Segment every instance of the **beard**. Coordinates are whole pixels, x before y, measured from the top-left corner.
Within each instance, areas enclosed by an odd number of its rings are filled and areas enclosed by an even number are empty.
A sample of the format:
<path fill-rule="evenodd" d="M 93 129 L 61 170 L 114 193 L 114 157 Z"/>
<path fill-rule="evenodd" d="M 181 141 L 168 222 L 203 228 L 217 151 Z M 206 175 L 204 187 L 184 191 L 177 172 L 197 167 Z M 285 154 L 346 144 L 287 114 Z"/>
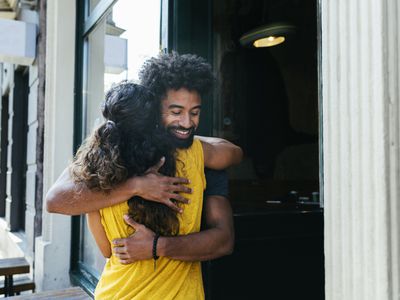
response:
<path fill-rule="evenodd" d="M 186 149 L 190 147 L 193 143 L 193 141 L 195 133 L 195 129 L 194 127 L 188 128 L 190 129 L 177 126 L 169 126 L 165 129 L 168 134 L 171 140 L 174 147 L 180 149 Z M 181 130 L 185 131 L 189 130 L 189 134 L 187 138 L 181 138 L 177 137 L 174 133 L 175 130 Z"/>

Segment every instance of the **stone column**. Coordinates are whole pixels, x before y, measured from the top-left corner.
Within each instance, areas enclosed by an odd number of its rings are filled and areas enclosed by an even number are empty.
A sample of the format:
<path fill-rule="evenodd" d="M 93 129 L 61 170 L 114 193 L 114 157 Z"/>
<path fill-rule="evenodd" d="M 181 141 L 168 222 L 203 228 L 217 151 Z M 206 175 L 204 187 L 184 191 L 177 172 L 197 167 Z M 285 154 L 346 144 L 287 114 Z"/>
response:
<path fill-rule="evenodd" d="M 324 178 L 326 300 L 365 299 L 399 299 L 399 215 L 400 209 L 399 146 L 400 121 L 399 110 L 399 66 L 400 32 L 399 21 L 400 3 L 396 0 L 321 0 L 322 32 L 322 98 Z"/>
<path fill-rule="evenodd" d="M 47 39 L 45 114 L 43 185 L 44 195 L 70 161 L 73 154 L 73 134 L 74 82 L 75 46 L 75 27 L 76 1 L 64 0 L 52 0 L 47 2 Z M 47 213 L 43 200 L 42 236 L 36 238 L 35 251 L 35 280 L 38 290 L 60 289 L 70 285 L 69 279 L 71 244 L 71 217 Z"/>

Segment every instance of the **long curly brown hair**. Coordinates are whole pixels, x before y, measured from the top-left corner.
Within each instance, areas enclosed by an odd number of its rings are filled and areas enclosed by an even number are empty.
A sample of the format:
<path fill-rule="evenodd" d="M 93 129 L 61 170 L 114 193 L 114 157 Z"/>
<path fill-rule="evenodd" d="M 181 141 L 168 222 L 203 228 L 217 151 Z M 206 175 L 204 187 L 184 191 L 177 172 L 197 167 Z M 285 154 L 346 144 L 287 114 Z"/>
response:
<path fill-rule="evenodd" d="M 121 183 L 133 176 L 141 176 L 152 166 L 159 162 L 161 158 L 165 156 L 165 162 L 159 172 L 165 175 L 174 176 L 176 168 L 176 159 L 175 150 L 166 131 L 159 125 L 160 113 L 160 103 L 146 87 L 125 81 L 113 87 L 107 92 L 102 110 L 105 121 L 86 139 L 77 152 L 70 168 L 71 176 L 76 183 L 83 183 L 90 189 L 107 193 Z M 128 200 L 129 208 L 129 215 L 136 221 L 151 229 L 156 233 L 165 236 L 177 235 L 179 229 L 179 221 L 176 212 L 164 205 L 159 203 L 147 201 L 137 195 Z"/>

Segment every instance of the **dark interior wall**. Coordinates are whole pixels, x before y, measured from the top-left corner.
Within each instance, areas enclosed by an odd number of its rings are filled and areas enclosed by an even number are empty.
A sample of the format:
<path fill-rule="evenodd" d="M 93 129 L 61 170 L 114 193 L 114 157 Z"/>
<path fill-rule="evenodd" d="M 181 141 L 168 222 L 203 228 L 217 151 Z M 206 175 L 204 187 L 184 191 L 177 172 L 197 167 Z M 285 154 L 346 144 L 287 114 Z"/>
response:
<path fill-rule="evenodd" d="M 318 100 L 317 57 L 317 10 L 315 1 L 307 0 L 305 1 L 279 1 L 276 5 L 271 8 L 271 15 L 281 15 L 280 19 L 286 20 L 295 25 L 297 29 L 295 33 L 287 40 L 287 44 L 282 47 L 274 47 L 270 48 L 271 54 L 276 60 L 280 66 L 281 72 L 286 84 L 289 102 L 289 117 L 291 126 L 299 131 L 313 135 L 318 135 Z"/>
<path fill-rule="evenodd" d="M 214 2 L 214 60 L 221 88 L 219 101 L 221 113 L 215 125 L 220 129 L 219 134 L 242 146 L 245 152 L 246 157 L 250 159 L 256 178 L 261 179 L 294 180 L 318 180 L 318 115 L 317 60 L 317 22 L 315 1 L 278 0 L 257 0 L 251 1 L 227 0 Z M 243 34 L 257 27 L 274 22 L 284 22 L 296 26 L 295 33 L 286 37 L 285 43 L 271 48 L 253 48 L 240 46 L 239 39 Z M 240 170 L 242 178 L 254 178 L 253 174 Z"/>
<path fill-rule="evenodd" d="M 173 50 L 183 54 L 187 53 L 199 55 L 207 60 L 211 65 L 213 61 L 212 42 L 212 0 L 195 1 L 179 0 L 170 1 L 170 19 L 169 34 L 172 36 L 168 50 Z M 198 134 L 203 135 L 211 135 L 213 128 L 213 102 L 212 104 L 213 93 L 211 90 L 208 96 L 202 99 L 202 115 L 198 130 Z"/>

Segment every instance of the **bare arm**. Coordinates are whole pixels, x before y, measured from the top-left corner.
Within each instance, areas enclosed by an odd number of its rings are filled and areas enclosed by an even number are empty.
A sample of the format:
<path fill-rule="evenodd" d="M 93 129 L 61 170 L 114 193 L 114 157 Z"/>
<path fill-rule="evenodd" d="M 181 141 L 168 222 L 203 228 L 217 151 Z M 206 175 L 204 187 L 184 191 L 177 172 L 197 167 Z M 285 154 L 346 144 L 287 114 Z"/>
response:
<path fill-rule="evenodd" d="M 90 190 L 83 184 L 78 184 L 74 183 L 69 174 L 68 168 L 66 168 L 48 192 L 46 196 L 47 211 L 53 213 L 57 213 L 69 215 L 77 215 L 94 211 L 126 201 L 134 195 L 140 196 L 149 200 L 162 203 L 177 211 L 181 212 L 181 209 L 170 200 L 173 199 L 187 204 L 187 199 L 175 192 L 183 192 L 190 193 L 191 191 L 185 184 L 189 183 L 187 179 L 183 178 L 164 176 L 158 173 L 158 169 L 163 165 L 163 160 L 159 164 L 152 168 L 143 176 L 133 177 L 116 187 L 108 193 Z"/>
<path fill-rule="evenodd" d="M 129 199 L 131 194 L 128 183 L 120 187 L 113 190 L 108 194 L 98 191 L 92 191 L 82 184 L 78 184 L 74 183 L 69 174 L 68 168 L 63 171 L 63 172 L 47 193 L 46 198 L 47 211 L 53 213 L 57 213 L 71 215 L 77 215 L 90 212 L 97 211 L 102 208 L 114 205 L 125 200 Z"/>
<path fill-rule="evenodd" d="M 206 229 L 200 232 L 178 237 L 160 237 L 158 244 L 158 255 L 165 256 L 178 260 L 187 261 L 201 261 L 213 259 L 232 253 L 234 244 L 234 232 L 232 210 L 228 199 L 221 196 L 210 196 L 206 198 L 205 209 L 205 215 Z"/>
<path fill-rule="evenodd" d="M 243 155 L 242 149 L 238 146 L 224 139 L 212 137 L 195 136 L 202 142 L 203 147 L 204 159 L 205 168 L 206 167 L 217 170 L 221 170 L 233 165 L 240 163 L 242 159 Z"/>
<path fill-rule="evenodd" d="M 111 246 L 109 241 L 107 237 L 103 226 L 101 222 L 101 217 L 99 211 L 96 211 L 86 214 L 89 228 L 95 240 L 97 245 L 102 253 L 104 257 L 109 258 L 111 255 Z"/>
<path fill-rule="evenodd" d="M 158 241 L 157 251 L 157 255 L 169 257 L 173 259 L 185 261 L 200 261 L 214 259 L 229 254 L 233 251 L 234 239 L 234 233 L 232 212 L 230 204 L 227 198 L 220 196 L 209 196 L 205 201 L 205 215 L 206 229 L 200 232 L 187 235 L 172 237 L 160 237 Z M 132 219 L 126 218 L 126 222 L 137 230 L 135 234 L 125 239 L 118 239 L 113 241 L 114 246 L 113 250 L 122 263 L 126 264 L 141 260 L 152 258 L 152 248 L 154 233 L 143 225 L 135 222 Z"/>

